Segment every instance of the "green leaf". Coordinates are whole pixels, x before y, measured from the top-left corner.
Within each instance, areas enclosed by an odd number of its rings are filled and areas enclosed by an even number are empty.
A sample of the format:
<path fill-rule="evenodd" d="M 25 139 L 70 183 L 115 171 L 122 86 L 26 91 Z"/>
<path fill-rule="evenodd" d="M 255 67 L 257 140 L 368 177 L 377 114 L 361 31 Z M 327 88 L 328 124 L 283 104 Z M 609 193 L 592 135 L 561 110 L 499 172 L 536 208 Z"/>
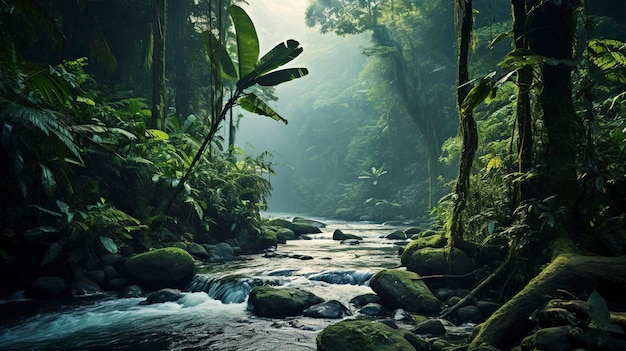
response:
<path fill-rule="evenodd" d="M 239 77 L 237 71 L 233 62 L 224 45 L 219 42 L 215 35 L 208 31 L 204 31 L 202 34 L 204 43 L 205 51 L 212 65 L 215 64 L 219 64 L 223 77 L 229 80 L 235 80 Z"/>
<path fill-rule="evenodd" d="M 588 300 L 589 310 L 589 314 L 591 321 L 588 327 L 606 331 L 610 328 L 611 324 L 610 315 L 610 311 L 605 300 L 603 299 L 601 295 L 594 290 L 591 294 Z"/>
<path fill-rule="evenodd" d="M 256 66 L 256 70 L 260 76 L 264 74 L 290 62 L 297 57 L 303 52 L 303 49 L 298 41 L 290 39 L 285 42 L 278 44 L 262 57 L 258 62 Z"/>
<path fill-rule="evenodd" d="M 95 101 L 89 98 L 80 96 L 77 96 L 76 99 L 77 102 L 80 102 L 86 104 L 90 106 L 95 106 Z"/>
<path fill-rule="evenodd" d="M 253 71 L 256 64 L 259 58 L 259 42 L 255 27 L 252 21 L 245 11 L 241 7 L 234 5 L 229 7 L 229 12 L 234 24 L 236 33 L 237 47 L 238 54 L 237 54 L 239 69 L 239 77 L 243 77 Z"/>
<path fill-rule="evenodd" d="M 55 260 L 59 257 L 60 257 L 63 251 L 63 245 L 62 245 L 57 242 L 54 242 L 48 249 L 44 255 L 42 263 L 42 266 L 47 264 Z"/>
<path fill-rule="evenodd" d="M 169 135 L 165 132 L 161 130 L 155 129 L 147 129 L 146 132 L 146 137 L 153 138 L 156 140 L 167 140 L 169 139 Z"/>
<path fill-rule="evenodd" d="M 104 247 L 109 253 L 114 254 L 118 253 L 118 247 L 116 243 L 109 237 L 105 236 L 99 236 L 100 241 Z"/>
<path fill-rule="evenodd" d="M 60 231 L 59 228 L 48 226 L 40 226 L 32 229 L 28 230 L 24 233 L 24 236 L 30 239 L 46 235 L 53 233 L 57 233 Z"/>
<path fill-rule="evenodd" d="M 275 86 L 285 82 L 300 78 L 308 74 L 308 70 L 305 68 L 290 68 L 271 72 L 258 78 L 253 81 L 253 84 L 258 84 L 262 86 Z"/>
<path fill-rule="evenodd" d="M 41 169 L 41 184 L 46 195 L 50 197 L 54 195 L 57 185 L 55 178 L 51 170 L 45 165 L 40 163 L 39 165 Z"/>
<path fill-rule="evenodd" d="M 277 121 L 281 121 L 286 124 L 289 122 L 277 113 L 268 105 L 254 94 L 248 94 L 238 100 L 238 104 L 247 111 L 257 114 L 269 117 Z"/>
<path fill-rule="evenodd" d="M 60 210 L 66 215 L 67 223 L 71 223 L 72 219 L 73 221 L 74 213 L 70 211 L 70 206 L 61 200 L 56 200 L 56 203 Z"/>
<path fill-rule="evenodd" d="M 492 91 L 491 82 L 488 78 L 483 78 L 480 83 L 473 87 L 463 101 L 461 105 L 461 112 L 464 116 L 468 113 L 474 110 L 479 104 L 483 102 Z"/>

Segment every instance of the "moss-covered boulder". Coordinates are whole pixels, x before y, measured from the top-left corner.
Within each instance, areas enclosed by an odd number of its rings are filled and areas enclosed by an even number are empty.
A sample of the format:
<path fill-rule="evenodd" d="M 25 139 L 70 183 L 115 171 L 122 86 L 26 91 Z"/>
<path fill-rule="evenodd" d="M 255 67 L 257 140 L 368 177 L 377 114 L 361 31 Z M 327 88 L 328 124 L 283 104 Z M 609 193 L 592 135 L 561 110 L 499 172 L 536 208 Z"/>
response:
<path fill-rule="evenodd" d="M 428 247 L 435 248 L 442 248 L 446 245 L 447 241 L 446 237 L 441 234 L 432 235 L 423 237 L 419 237 L 410 241 L 408 245 L 404 249 L 401 256 L 401 263 L 406 267 L 406 262 L 414 252 Z"/>
<path fill-rule="evenodd" d="M 382 323 L 368 320 L 345 320 L 326 327 L 317 337 L 317 351 L 343 351 L 348 350 L 371 351 L 424 351 L 429 350 L 429 344 L 415 335 L 406 330 L 398 329 L 394 329 Z"/>
<path fill-rule="evenodd" d="M 270 229 L 266 229 L 256 234 L 257 235 L 255 239 L 255 244 L 257 251 L 272 247 L 276 247 L 278 243 L 276 232 Z"/>
<path fill-rule="evenodd" d="M 410 271 L 415 272 L 421 275 L 451 274 L 458 275 L 463 275 L 471 272 L 475 270 L 475 266 L 472 260 L 462 251 L 455 248 L 452 253 L 452 262 L 448 263 L 448 258 L 444 248 L 425 248 L 412 251 L 405 250 L 401 258 L 401 262 Z"/>
<path fill-rule="evenodd" d="M 205 248 L 201 245 L 197 243 L 192 242 L 187 245 L 186 250 L 191 255 L 200 259 L 205 259 L 209 258 L 209 254 Z"/>
<path fill-rule="evenodd" d="M 143 287 L 152 290 L 156 290 L 164 288 L 182 288 L 191 281 L 195 272 L 194 259 L 188 252 L 182 249 L 174 247 L 169 247 L 154 250 L 134 256 L 127 260 L 125 264 L 127 275 L 134 281 Z"/>
<path fill-rule="evenodd" d="M 421 313 L 438 313 L 441 309 L 441 303 L 430 290 L 423 281 L 415 279 L 420 275 L 410 271 L 394 269 L 380 271 L 370 279 L 370 285 L 371 289 L 379 295 L 383 304 L 390 308 L 402 308 L 409 311 Z"/>
<path fill-rule="evenodd" d="M 271 226 L 278 227 L 287 228 L 291 230 L 298 236 L 304 234 L 313 234 L 322 232 L 320 228 L 316 226 L 304 223 L 294 223 L 284 219 L 271 219 L 268 224 Z"/>
<path fill-rule="evenodd" d="M 322 222 L 315 220 L 296 216 L 292 219 L 292 223 L 311 227 L 324 228 L 326 227 L 326 224 Z"/>
<path fill-rule="evenodd" d="M 254 315 L 268 317 L 280 317 L 293 316 L 302 314 L 305 309 L 311 306 L 324 302 L 323 299 L 310 292 L 304 290 L 292 288 L 275 288 L 268 286 L 260 286 L 253 289 L 250 293 L 248 301 L 248 309 L 253 311 Z"/>

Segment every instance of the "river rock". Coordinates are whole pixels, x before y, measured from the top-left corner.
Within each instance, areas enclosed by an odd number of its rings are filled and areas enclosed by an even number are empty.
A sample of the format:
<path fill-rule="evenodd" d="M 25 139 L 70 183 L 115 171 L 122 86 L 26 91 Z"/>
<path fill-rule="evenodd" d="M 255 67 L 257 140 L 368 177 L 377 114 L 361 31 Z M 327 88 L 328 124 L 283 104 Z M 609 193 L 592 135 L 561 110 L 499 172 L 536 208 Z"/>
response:
<path fill-rule="evenodd" d="M 70 291 L 73 296 L 85 296 L 97 294 L 101 293 L 101 289 L 99 285 L 93 281 L 85 277 L 81 277 L 76 279 L 71 283 L 70 287 Z"/>
<path fill-rule="evenodd" d="M 106 266 L 102 267 L 102 269 L 105 274 L 105 280 L 110 280 L 119 277 L 119 275 L 116 269 L 112 266 Z"/>
<path fill-rule="evenodd" d="M 295 240 L 297 237 L 293 230 L 292 230 L 288 228 L 277 228 L 276 231 L 277 238 L 280 237 L 286 241 L 289 240 Z"/>
<path fill-rule="evenodd" d="M 263 250 L 272 247 L 276 247 L 278 243 L 277 241 L 276 232 L 267 228 L 261 231 L 257 231 L 255 238 L 255 246 L 257 250 Z"/>
<path fill-rule="evenodd" d="M 131 285 L 124 288 L 118 293 L 118 297 L 121 298 L 137 298 L 142 297 L 146 294 L 145 293 L 142 288 L 138 285 Z"/>
<path fill-rule="evenodd" d="M 480 311 L 477 306 L 472 305 L 464 306 L 460 308 L 456 311 L 455 318 L 458 325 L 469 322 L 473 323 L 477 323 L 482 321 L 483 317 Z"/>
<path fill-rule="evenodd" d="M 413 333 L 423 335 L 438 336 L 446 334 L 446 330 L 444 324 L 438 319 L 429 319 L 417 325 L 415 329 L 412 329 Z"/>
<path fill-rule="evenodd" d="M 209 258 L 209 254 L 205 248 L 201 245 L 197 243 L 193 242 L 187 245 L 186 250 L 188 253 L 197 258 L 202 259 L 207 259 Z"/>
<path fill-rule="evenodd" d="M 325 228 L 326 224 L 320 221 L 315 220 L 297 216 L 296 216 L 292 218 L 292 223 L 303 225 L 312 226 L 310 227 Z"/>
<path fill-rule="evenodd" d="M 476 301 L 475 305 L 480 311 L 483 317 L 487 318 L 490 316 L 497 310 L 501 307 L 501 304 L 489 301 L 484 301 L 480 300 L 482 301 Z"/>
<path fill-rule="evenodd" d="M 333 233 L 333 240 L 341 241 L 348 240 L 362 240 L 363 238 L 359 236 L 351 234 L 347 234 L 343 233 L 340 229 L 336 229 Z"/>
<path fill-rule="evenodd" d="M 280 317 L 300 315 L 307 307 L 324 302 L 324 300 L 310 292 L 304 290 L 292 288 L 275 288 L 268 286 L 260 286 L 255 288 L 249 293 L 248 305 L 248 309 L 253 311 L 254 315 L 266 317 Z"/>
<path fill-rule="evenodd" d="M 337 319 L 352 315 L 349 309 L 340 302 L 336 300 L 332 300 L 325 302 L 311 306 L 307 308 L 303 311 L 303 315 L 307 317 L 316 318 L 326 318 Z"/>
<path fill-rule="evenodd" d="M 91 270 L 86 272 L 85 274 L 86 278 L 90 279 L 92 281 L 98 284 L 102 284 L 104 281 L 106 276 L 104 271 L 100 269 L 98 270 Z"/>
<path fill-rule="evenodd" d="M 407 238 L 407 236 L 404 231 L 398 230 L 396 230 L 384 236 L 384 238 L 392 240 L 403 240 Z"/>
<path fill-rule="evenodd" d="M 400 329 L 394 329 L 382 323 L 368 320 L 345 320 L 327 327 L 316 337 L 317 347 L 317 351 L 343 351 L 348 350 L 371 351 L 424 351 L 429 349 L 428 343 L 407 331 Z"/>
<path fill-rule="evenodd" d="M 416 239 L 411 240 L 405 247 L 401 254 L 401 263 L 406 266 L 406 260 L 416 251 L 429 247 L 438 248 L 442 248 L 447 244 L 447 240 L 443 234 L 436 234 L 430 236 L 424 237 L 420 237 Z"/>
<path fill-rule="evenodd" d="M 422 233 L 424 231 L 422 228 L 416 227 L 411 227 L 404 230 L 404 231 L 407 236 L 410 236 Z"/>
<path fill-rule="evenodd" d="M 152 293 L 147 297 L 145 301 L 143 301 L 139 304 L 145 305 L 161 303 L 178 301 L 182 295 L 180 290 L 176 289 L 164 288 L 166 289 L 161 289 Z"/>
<path fill-rule="evenodd" d="M 35 279 L 25 293 L 26 297 L 43 298 L 57 296 L 63 294 L 66 290 L 66 283 L 62 278 L 54 276 L 43 276 Z"/>
<path fill-rule="evenodd" d="M 215 262 L 225 261 L 234 259 L 235 255 L 235 251 L 231 245 L 225 242 L 220 242 L 213 246 L 212 247 L 209 253 L 210 261 Z"/>
<path fill-rule="evenodd" d="M 357 239 L 345 239 L 340 242 L 340 244 L 347 245 L 359 245 L 360 243 L 361 242 Z"/>
<path fill-rule="evenodd" d="M 121 263 L 124 259 L 123 255 L 117 254 L 106 254 L 101 257 L 100 261 L 100 265 L 103 266 L 116 266 Z"/>
<path fill-rule="evenodd" d="M 441 309 L 441 303 L 423 282 L 417 279 L 419 275 L 410 271 L 391 269 L 393 270 L 384 270 L 379 272 L 370 279 L 370 286 L 381 298 L 384 305 L 393 308 L 400 307 L 412 312 L 425 313 L 438 313 Z"/>
<path fill-rule="evenodd" d="M 406 266 L 409 271 L 415 272 L 421 275 L 429 275 L 444 274 L 448 273 L 451 267 L 451 274 L 456 275 L 460 275 L 467 274 L 475 270 L 475 266 L 471 259 L 461 250 L 454 248 L 452 254 L 452 261 L 450 265 L 447 255 L 444 248 L 424 248 L 412 252 L 407 250 L 402 254 L 401 259 L 402 264 Z"/>
<path fill-rule="evenodd" d="M 120 277 L 113 279 L 109 280 L 104 283 L 104 287 L 108 290 L 113 291 L 118 291 L 122 289 L 128 285 L 129 279 L 125 277 Z"/>
<path fill-rule="evenodd" d="M 194 275 L 195 268 L 193 257 L 183 249 L 170 247 L 168 248 L 157 249 L 131 257 L 127 260 L 125 265 L 127 274 L 131 278 L 144 288 L 153 289 L 160 289 L 168 287 L 183 287 L 190 282 Z"/>
<path fill-rule="evenodd" d="M 315 226 L 302 223 L 294 223 L 284 219 L 273 219 L 269 221 L 269 225 L 277 227 L 287 228 L 291 230 L 298 236 L 305 234 L 316 234 L 322 232 L 320 228 Z"/>
<path fill-rule="evenodd" d="M 359 295 L 351 299 L 349 302 L 357 308 L 361 308 L 369 303 L 380 303 L 381 301 L 380 296 L 377 295 L 372 293 L 369 293 L 365 294 Z"/>
<path fill-rule="evenodd" d="M 524 351 L 536 350 L 547 351 L 569 351 L 586 346 L 584 332 L 579 328 L 571 326 L 558 326 L 560 327 L 555 327 L 540 329 L 535 333 L 523 339 L 521 345 L 521 349 Z"/>
<path fill-rule="evenodd" d="M 382 316 L 387 314 L 388 310 L 382 305 L 378 303 L 372 302 L 367 304 L 358 310 L 358 313 L 369 316 Z"/>

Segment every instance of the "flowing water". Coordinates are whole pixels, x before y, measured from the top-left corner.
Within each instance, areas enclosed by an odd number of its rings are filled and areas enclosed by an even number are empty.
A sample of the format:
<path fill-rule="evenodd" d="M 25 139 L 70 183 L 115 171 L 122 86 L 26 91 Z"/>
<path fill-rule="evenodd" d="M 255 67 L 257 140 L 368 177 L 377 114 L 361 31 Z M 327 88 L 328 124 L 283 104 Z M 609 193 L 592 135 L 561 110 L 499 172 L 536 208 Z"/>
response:
<path fill-rule="evenodd" d="M 295 240 L 279 246 L 275 253 L 242 256 L 240 260 L 205 266 L 176 303 L 141 305 L 142 298 L 119 299 L 112 295 L 104 295 L 56 305 L 38 305 L 35 301 L 7 302 L 0 309 L 4 314 L 0 319 L 0 350 L 288 350 L 316 350 L 315 336 L 326 326 L 338 320 L 306 318 L 301 316 L 278 319 L 256 317 L 247 310 L 247 295 L 255 285 L 270 285 L 303 288 L 327 300 L 336 299 L 349 306 L 349 300 L 356 296 L 372 292 L 368 285 L 369 278 L 381 269 L 396 267 L 399 263 L 397 242 L 382 237 L 398 227 L 362 222 L 324 221 L 327 225 L 322 234 L 308 235 L 311 240 Z M 364 238 L 359 245 L 345 245 L 331 239 L 335 228 Z"/>

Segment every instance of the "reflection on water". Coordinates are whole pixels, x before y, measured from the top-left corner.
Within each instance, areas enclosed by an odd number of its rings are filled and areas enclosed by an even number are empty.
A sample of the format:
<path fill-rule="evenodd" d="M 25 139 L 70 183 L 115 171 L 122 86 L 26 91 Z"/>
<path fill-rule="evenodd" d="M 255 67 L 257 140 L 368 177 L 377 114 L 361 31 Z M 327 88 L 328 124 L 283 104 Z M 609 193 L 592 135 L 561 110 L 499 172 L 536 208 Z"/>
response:
<path fill-rule="evenodd" d="M 372 292 L 367 283 L 368 279 L 380 269 L 396 267 L 399 262 L 397 255 L 398 245 L 382 237 L 397 228 L 370 223 L 327 221 L 322 234 L 310 235 L 312 240 L 295 240 L 279 246 L 277 257 L 268 258 L 261 254 L 244 256 L 242 260 L 206 266 L 178 302 L 150 305 L 139 305 L 140 299 L 119 299 L 105 296 L 82 303 L 45 308 L 33 307 L 34 302 L 20 302 L 25 310 L 32 309 L 37 310 L 22 316 L 4 316 L 5 321 L 0 327 L 0 350 L 6 350 L 262 350 L 316 350 L 315 337 L 320 330 L 335 321 L 296 317 L 281 319 L 256 318 L 246 310 L 247 293 L 255 286 L 265 284 L 298 287 L 308 290 L 327 300 L 336 299 L 347 305 L 349 300 L 358 295 Z M 347 246 L 332 240 L 332 233 L 336 229 L 363 237 L 363 241 L 358 245 Z M 297 259 L 299 254 L 314 257 L 309 260 Z M 14 302 L 9 310 L 22 310 Z"/>

